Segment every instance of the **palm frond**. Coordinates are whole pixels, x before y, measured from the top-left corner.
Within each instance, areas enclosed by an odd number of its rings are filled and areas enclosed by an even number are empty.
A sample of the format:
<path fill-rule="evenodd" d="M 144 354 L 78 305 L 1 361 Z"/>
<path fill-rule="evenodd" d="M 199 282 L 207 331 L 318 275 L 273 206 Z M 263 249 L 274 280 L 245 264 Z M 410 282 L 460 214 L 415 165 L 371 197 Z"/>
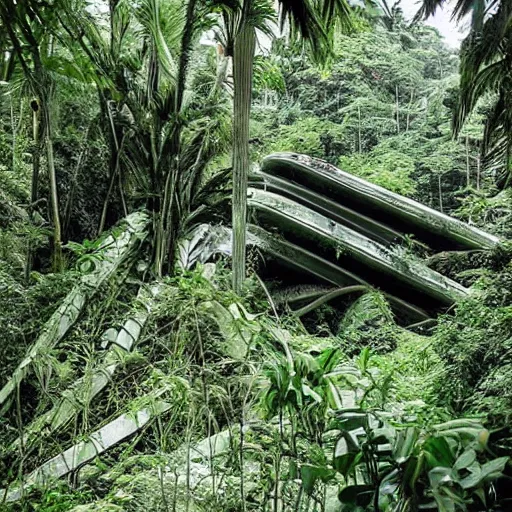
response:
<path fill-rule="evenodd" d="M 352 10 L 348 0 L 323 0 L 322 15 L 324 20 L 328 25 L 333 20 L 337 20 L 343 30 L 351 29 L 351 22 Z"/>
<path fill-rule="evenodd" d="M 415 16 L 415 20 L 418 21 L 429 18 L 431 16 L 440 8 L 445 4 L 446 0 L 423 0 L 422 4 Z"/>
<path fill-rule="evenodd" d="M 500 165 L 500 160 L 505 162 L 507 170 L 510 159 L 510 142 L 512 138 L 512 121 L 508 112 L 511 98 L 509 92 L 512 75 L 511 57 L 512 53 L 512 5 L 508 2 L 502 2 L 494 12 L 490 14 L 478 31 L 473 31 L 464 42 L 461 52 L 461 75 L 459 104 L 453 120 L 454 134 L 458 135 L 468 117 L 478 104 L 479 100 L 489 94 L 496 94 L 497 98 L 491 112 L 487 117 L 482 148 L 484 167 Z M 503 183 L 508 183 L 508 170 L 504 179 L 498 179 Z"/>
<path fill-rule="evenodd" d="M 141 25 L 141 35 L 150 41 L 158 58 L 159 64 L 169 80 L 176 80 L 178 65 L 172 54 L 169 46 L 162 29 L 162 6 L 160 0 L 142 0 L 136 10 L 137 19 Z M 181 9 L 177 9 L 173 15 L 173 30 L 167 32 L 177 36 L 179 34 L 178 27 L 183 27 L 184 16 Z"/>
<path fill-rule="evenodd" d="M 452 19 L 460 21 L 468 15 L 468 14 L 473 13 L 473 27 L 480 26 L 483 21 L 483 17 L 488 10 L 488 4 L 487 0 L 458 0 L 452 10 Z M 422 4 L 415 17 L 416 20 L 426 19 L 435 14 L 437 10 L 447 4 L 446 0 L 423 0 Z M 492 3 L 496 4 L 499 0 L 493 0 Z"/>
<path fill-rule="evenodd" d="M 311 48 L 314 55 L 318 58 L 324 58 L 330 49 L 330 44 L 326 29 L 320 13 L 314 7 L 313 3 L 309 0 L 280 0 L 280 22 L 281 30 L 284 32 L 287 22 L 292 40 L 302 38 L 307 41 Z"/>

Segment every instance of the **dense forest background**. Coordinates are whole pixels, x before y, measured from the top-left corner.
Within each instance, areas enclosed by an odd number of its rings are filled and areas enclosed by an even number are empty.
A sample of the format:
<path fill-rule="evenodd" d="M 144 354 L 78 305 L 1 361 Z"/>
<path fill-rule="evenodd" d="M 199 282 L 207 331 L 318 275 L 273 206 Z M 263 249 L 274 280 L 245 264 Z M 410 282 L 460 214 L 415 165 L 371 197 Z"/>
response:
<path fill-rule="evenodd" d="M 424 264 L 472 291 L 424 325 L 405 326 L 377 287 L 352 301 L 322 299 L 332 289 L 282 289 L 279 277 L 263 282 L 265 259 L 259 250 L 248 251 L 248 274 L 241 293 L 233 293 L 229 257 L 199 258 L 197 225 L 231 226 L 231 170 L 238 120 L 232 114 L 237 69 L 231 45 L 237 17 L 220 2 L 111 1 L 100 10 L 95 2 L 67 1 L 18 3 L 8 0 L 0 8 L 0 385 L 0 459 L 0 510 L 81 511 L 103 510 L 228 511 L 270 510 L 505 511 L 511 509 L 512 311 L 510 252 L 512 201 L 509 185 L 510 129 L 506 115 L 510 75 L 510 17 L 499 46 L 504 58 L 484 61 L 501 75 L 482 78 L 461 118 L 468 81 L 470 40 L 459 51 L 446 46 L 438 32 L 419 20 L 405 20 L 399 4 L 374 3 L 352 9 L 350 24 L 333 23 L 326 32 L 333 48 L 322 57 L 289 27 L 279 38 L 274 7 L 262 1 L 254 17 L 262 45 L 256 45 L 252 79 L 249 152 L 254 168 L 269 154 L 290 151 L 309 155 L 500 237 L 494 249 L 419 254 L 401 246 L 400 259 L 421 257 Z M 130 434 L 71 469 L 57 482 L 33 476 L 41 465 L 122 416 L 138 418 Z M 292 308 L 309 297 L 320 300 L 312 308 Z M 60 306 L 68 301 L 81 313 L 74 316 Z M 128 345 L 119 342 L 119 332 L 128 332 Z M 499 15 L 508 6 L 492 3 Z M 150 221 L 136 216 L 150 210 Z M 8 493 L 20 488 L 12 503 Z"/>

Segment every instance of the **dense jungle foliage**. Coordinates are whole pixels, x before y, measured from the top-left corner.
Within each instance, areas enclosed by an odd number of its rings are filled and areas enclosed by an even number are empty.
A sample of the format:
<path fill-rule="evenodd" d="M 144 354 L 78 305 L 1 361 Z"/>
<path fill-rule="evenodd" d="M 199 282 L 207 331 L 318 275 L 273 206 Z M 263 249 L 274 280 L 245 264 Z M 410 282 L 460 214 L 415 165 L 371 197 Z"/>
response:
<path fill-rule="evenodd" d="M 439 33 L 423 21 L 444 2 L 424 0 L 415 19 L 405 19 L 399 2 L 326 0 L 0 0 L 0 511 L 327 512 L 512 511 L 512 197 L 510 188 L 512 133 L 512 8 L 506 0 L 460 0 L 445 15 L 471 26 L 460 50 L 448 47 Z M 327 162 L 283 155 L 268 160 L 268 154 L 295 152 Z"/>

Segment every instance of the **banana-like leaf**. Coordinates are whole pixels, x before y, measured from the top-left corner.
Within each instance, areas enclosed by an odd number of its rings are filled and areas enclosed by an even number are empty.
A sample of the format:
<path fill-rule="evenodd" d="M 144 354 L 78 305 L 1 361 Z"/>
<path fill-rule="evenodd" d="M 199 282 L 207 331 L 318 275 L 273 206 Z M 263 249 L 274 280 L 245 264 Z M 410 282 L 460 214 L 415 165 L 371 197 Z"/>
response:
<path fill-rule="evenodd" d="M 255 331 L 259 329 L 258 325 L 252 322 L 256 317 L 248 313 L 241 305 L 234 303 L 228 308 L 225 307 L 217 301 L 205 301 L 200 304 L 199 309 L 213 318 L 224 338 L 224 343 L 222 347 L 223 352 L 230 357 L 236 360 L 243 359 L 246 355 Z"/>
<path fill-rule="evenodd" d="M 224 253 L 231 251 L 231 235 L 230 230 L 221 226 L 212 226 L 208 224 L 200 224 L 195 227 L 178 243 L 178 265 L 183 269 L 191 269 L 196 262 L 204 263 L 215 253 L 221 252 Z"/>
<path fill-rule="evenodd" d="M 326 196 L 346 207 L 404 234 L 412 234 L 432 247 L 439 250 L 460 249 L 490 249 L 500 242 L 498 238 L 450 217 L 413 200 L 390 191 L 341 170 L 323 161 L 308 156 L 291 153 L 279 153 L 268 156 L 262 161 L 261 172 L 290 181 L 294 181 L 311 190 Z"/>
<path fill-rule="evenodd" d="M 319 251 L 337 253 L 339 265 L 345 268 L 358 268 L 361 275 L 365 273 L 383 276 L 388 279 L 388 290 L 400 287 L 420 294 L 437 302 L 441 305 L 449 305 L 466 296 L 468 292 L 464 287 L 426 267 L 421 261 L 409 256 L 399 255 L 359 233 L 289 199 L 267 191 L 251 188 L 249 192 L 249 206 L 263 224 L 278 228 L 283 235 L 291 237 L 299 244 L 317 245 Z"/>
<path fill-rule="evenodd" d="M 84 306 L 94 295 L 102 283 L 114 274 L 119 268 L 133 253 L 147 234 L 146 230 L 149 220 L 145 213 L 138 212 L 128 216 L 125 220 L 126 228 L 117 238 L 113 235 L 108 236 L 99 249 L 102 258 L 97 262 L 94 271 L 81 277 L 79 282 L 70 292 L 42 329 L 41 333 L 11 377 L 0 392 L 0 405 L 4 404 L 28 372 L 33 363 L 42 354 L 56 346 L 74 324 L 78 318 Z"/>

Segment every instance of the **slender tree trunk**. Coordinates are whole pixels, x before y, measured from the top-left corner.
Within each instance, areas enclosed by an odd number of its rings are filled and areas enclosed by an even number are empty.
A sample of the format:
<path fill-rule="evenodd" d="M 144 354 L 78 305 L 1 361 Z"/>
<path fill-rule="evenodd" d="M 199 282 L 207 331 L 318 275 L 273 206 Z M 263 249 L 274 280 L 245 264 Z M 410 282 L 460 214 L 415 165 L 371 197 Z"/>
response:
<path fill-rule="evenodd" d="M 33 132 L 32 172 L 31 183 L 31 189 L 30 204 L 28 209 L 31 217 L 32 217 L 32 211 L 38 200 L 39 177 L 40 171 L 41 146 L 40 137 L 40 111 L 39 102 L 34 99 L 31 103 L 32 110 Z M 30 277 L 30 273 L 33 267 L 34 253 L 30 240 L 28 243 L 24 277 L 26 282 L 28 282 Z"/>
<path fill-rule="evenodd" d="M 481 170 L 481 158 L 479 153 L 476 160 L 477 166 L 476 186 L 477 190 L 480 190 Z"/>
<path fill-rule="evenodd" d="M 406 132 L 410 131 L 409 130 L 410 124 L 410 115 L 414 97 L 414 89 L 411 90 L 411 95 L 409 104 L 407 112 L 406 127 Z"/>
<path fill-rule="evenodd" d="M 189 0 L 187 5 L 185 29 L 182 35 L 174 108 L 175 122 L 170 138 L 171 140 L 170 151 L 173 156 L 172 163 L 162 184 L 164 189 L 158 192 L 162 196 L 161 211 L 155 212 L 155 223 L 157 227 L 155 246 L 155 260 L 154 265 L 156 274 L 161 277 L 166 263 L 168 272 L 172 273 L 174 269 L 174 259 L 176 250 L 177 234 L 180 228 L 180 220 L 179 215 L 180 201 L 176 193 L 180 184 L 179 158 L 181 147 L 182 122 L 180 116 L 182 109 L 191 55 L 194 32 L 194 25 L 198 0 Z M 159 158 L 156 149 L 160 144 L 156 137 L 152 142 L 152 148 L 154 153 L 153 160 L 156 166 Z"/>
<path fill-rule="evenodd" d="M 83 147 L 81 148 L 71 181 L 70 190 L 66 200 L 66 204 L 64 210 L 64 215 L 62 228 L 65 241 L 68 237 L 68 232 L 71 218 L 72 208 L 76 191 L 77 185 L 77 178 L 83 162 L 88 150 L 88 143 L 87 145 L 90 130 L 91 126 L 88 126 L 84 139 Z"/>
<path fill-rule="evenodd" d="M 361 134 L 361 112 L 359 104 L 358 107 L 358 153 L 360 154 L 362 153 Z"/>
<path fill-rule="evenodd" d="M 109 185 L 105 199 L 103 204 L 98 231 L 98 235 L 101 235 L 105 227 L 107 213 L 110 200 L 116 177 L 119 173 L 120 162 L 121 154 L 124 142 L 124 134 L 119 148 L 116 141 L 115 161 L 114 166 L 110 179 Z M 125 208 L 124 204 L 122 208 Z"/>
<path fill-rule="evenodd" d="M 12 134 L 12 168 L 11 170 L 14 174 L 16 166 L 16 151 L 17 133 L 17 129 L 14 110 L 14 98 L 11 94 L 10 101 L 11 124 Z"/>
<path fill-rule="evenodd" d="M 124 189 L 123 178 L 120 172 L 118 172 L 118 181 L 119 191 L 121 202 L 121 204 L 123 209 L 123 213 L 124 217 L 128 217 L 128 209 L 125 197 Z"/>
<path fill-rule="evenodd" d="M 45 104 L 43 109 L 45 118 L 46 136 L 46 149 L 48 173 L 50 188 L 50 195 L 53 226 L 53 240 L 54 244 L 53 253 L 53 270 L 59 273 L 62 269 L 62 234 L 59 210 L 59 205 L 56 174 L 55 169 L 53 147 L 52 132 L 49 106 Z"/>
<path fill-rule="evenodd" d="M 503 188 L 507 188 L 509 186 L 512 175 L 511 177 L 511 143 L 507 141 L 506 158 L 506 175 L 504 184 Z"/>
<path fill-rule="evenodd" d="M 396 120 L 397 130 L 397 134 L 400 134 L 400 124 L 399 113 L 400 115 L 399 108 L 399 92 L 398 85 L 396 85 L 396 93 L 395 91 L 396 97 Z"/>
<path fill-rule="evenodd" d="M 279 441 L 277 457 L 275 465 L 275 481 L 273 501 L 273 512 L 279 512 L 280 486 L 281 456 L 282 458 L 281 448 L 284 443 L 283 420 L 283 412 L 281 407 L 279 413 L 279 429 L 280 437 Z"/>
<path fill-rule="evenodd" d="M 226 82 L 229 59 L 225 54 L 225 50 L 219 43 L 217 50 L 217 72 L 215 86 L 212 90 L 212 94 L 220 91 Z"/>
<path fill-rule="evenodd" d="M 40 111 L 37 101 L 33 109 L 33 140 L 34 146 L 32 168 L 31 193 L 31 204 L 33 204 L 37 201 L 38 197 L 39 172 L 40 168 L 40 157 L 41 153 L 40 138 Z"/>
<path fill-rule="evenodd" d="M 252 93 L 252 77 L 256 40 L 254 28 L 244 24 L 235 41 L 233 65 L 234 83 L 233 151 L 233 183 L 232 216 L 233 241 L 232 254 L 232 285 L 235 293 L 240 293 L 245 279 L 247 204 L 247 185 L 250 166 L 249 143 L 249 127 Z"/>

